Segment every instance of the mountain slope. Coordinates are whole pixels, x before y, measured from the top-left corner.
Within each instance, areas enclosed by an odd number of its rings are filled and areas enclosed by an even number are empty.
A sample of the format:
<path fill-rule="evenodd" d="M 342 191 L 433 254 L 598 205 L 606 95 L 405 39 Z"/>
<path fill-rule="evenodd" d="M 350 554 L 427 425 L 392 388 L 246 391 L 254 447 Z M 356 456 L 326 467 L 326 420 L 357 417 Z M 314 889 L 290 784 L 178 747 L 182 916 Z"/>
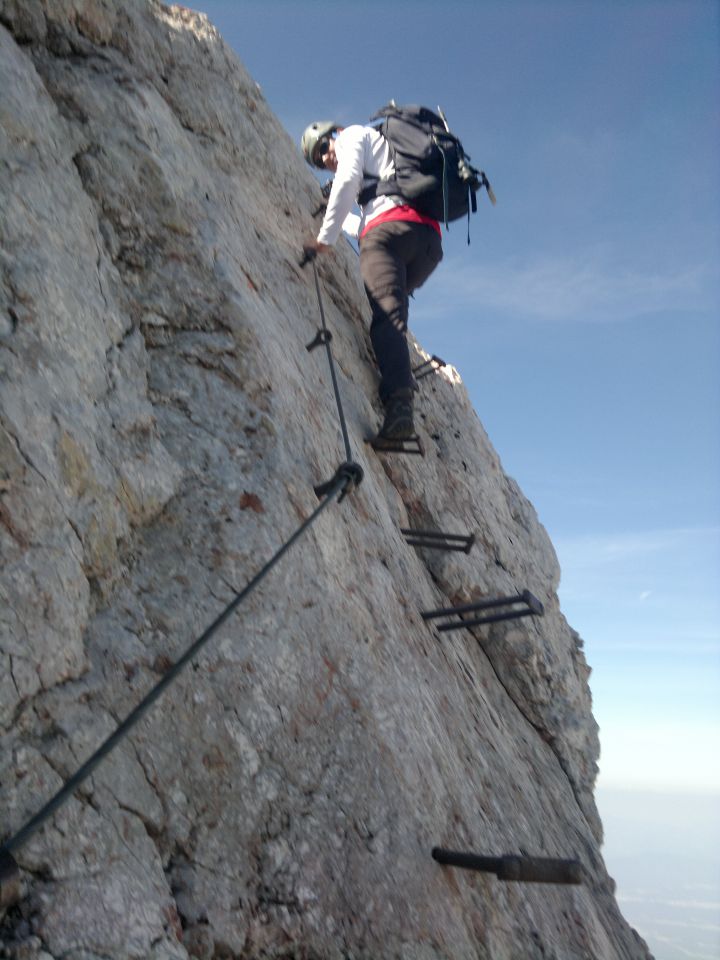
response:
<path fill-rule="evenodd" d="M 360 487 L 322 517 L 135 730 L 59 813 L 18 852 L 24 897 L 5 914 L 0 934 L 9 957 L 168 957 L 641 958 L 647 951 L 619 914 L 599 852 L 601 828 L 592 796 L 598 748 L 581 642 L 559 610 L 557 557 L 533 509 L 503 469 L 452 368 L 422 380 L 418 403 L 425 458 L 376 457 L 362 441 L 379 419 L 366 309 L 354 253 L 343 243 L 319 271 L 353 452 L 366 474 Z M 319 188 L 252 80 L 203 16 L 148 0 L 0 0 L 3 162 L 0 279 L 0 795 L 5 837 L 22 826 L 318 504 L 312 486 L 332 476 L 344 456 L 324 351 L 305 351 L 319 324 L 312 272 L 297 265 L 302 240 L 314 231 Z M 582 859 L 588 878 L 584 887 L 529 886 L 439 867 L 429 856 L 432 846 Z M 419 616 L 425 610 L 524 589 L 543 600 L 545 617 L 440 635 Z M 470 555 L 413 550 L 399 532 L 408 525 L 477 535 Z"/>

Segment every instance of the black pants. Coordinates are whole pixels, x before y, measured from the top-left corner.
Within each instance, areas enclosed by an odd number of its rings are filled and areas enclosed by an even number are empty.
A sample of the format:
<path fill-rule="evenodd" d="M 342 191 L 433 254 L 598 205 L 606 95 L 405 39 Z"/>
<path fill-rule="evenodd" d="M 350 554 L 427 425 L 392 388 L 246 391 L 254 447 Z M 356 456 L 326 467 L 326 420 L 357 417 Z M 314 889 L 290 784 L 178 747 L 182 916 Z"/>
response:
<path fill-rule="evenodd" d="M 381 373 L 380 398 L 384 403 L 396 390 L 412 388 L 413 381 L 406 335 L 408 316 L 409 295 L 426 281 L 442 258 L 441 236 L 433 227 L 423 224 L 404 221 L 391 221 L 372 228 L 360 241 L 360 268 L 367 296 L 372 310 L 371 339 Z"/>

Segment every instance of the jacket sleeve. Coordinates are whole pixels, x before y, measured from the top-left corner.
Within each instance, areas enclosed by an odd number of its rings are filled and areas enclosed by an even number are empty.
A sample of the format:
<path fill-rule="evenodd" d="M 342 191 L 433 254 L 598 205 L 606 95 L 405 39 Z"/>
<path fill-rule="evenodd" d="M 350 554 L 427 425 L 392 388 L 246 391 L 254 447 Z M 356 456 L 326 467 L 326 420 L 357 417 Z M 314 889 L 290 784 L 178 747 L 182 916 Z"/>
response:
<path fill-rule="evenodd" d="M 342 224 L 342 231 L 347 235 L 353 238 L 358 238 L 360 233 L 360 226 L 362 221 L 360 216 L 354 213 L 349 213 Z"/>
<path fill-rule="evenodd" d="M 334 245 L 339 237 L 343 224 L 352 208 L 363 181 L 364 144 L 362 136 L 363 127 L 348 127 L 336 137 L 336 152 L 338 164 L 322 226 L 317 237 L 318 242 L 330 245 Z"/>

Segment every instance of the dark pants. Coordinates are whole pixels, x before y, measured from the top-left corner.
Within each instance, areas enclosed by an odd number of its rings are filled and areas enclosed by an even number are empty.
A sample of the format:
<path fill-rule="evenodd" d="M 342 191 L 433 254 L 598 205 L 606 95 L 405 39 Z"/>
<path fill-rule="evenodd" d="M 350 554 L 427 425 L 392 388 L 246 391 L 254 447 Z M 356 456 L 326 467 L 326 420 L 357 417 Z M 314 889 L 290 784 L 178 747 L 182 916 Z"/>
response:
<path fill-rule="evenodd" d="M 380 398 L 384 403 L 395 391 L 414 387 L 406 336 L 409 295 L 425 282 L 442 258 L 441 236 L 434 228 L 424 224 L 404 221 L 391 221 L 372 228 L 360 241 L 360 268 L 367 296 L 372 310 L 371 339 L 381 373 Z"/>

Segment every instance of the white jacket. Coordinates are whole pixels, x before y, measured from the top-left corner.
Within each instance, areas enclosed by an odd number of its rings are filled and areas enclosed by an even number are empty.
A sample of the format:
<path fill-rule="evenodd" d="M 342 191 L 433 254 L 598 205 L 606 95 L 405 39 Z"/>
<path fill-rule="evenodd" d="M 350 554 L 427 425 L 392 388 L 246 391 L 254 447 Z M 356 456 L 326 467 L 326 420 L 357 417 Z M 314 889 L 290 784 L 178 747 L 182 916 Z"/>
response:
<path fill-rule="evenodd" d="M 322 226 L 317 237 L 318 242 L 333 245 L 339 237 L 341 229 L 352 236 L 359 236 L 370 221 L 380 214 L 404 202 L 400 197 L 380 196 L 371 200 L 364 206 L 360 217 L 350 212 L 361 189 L 373 180 L 364 178 L 364 173 L 385 180 L 395 172 L 387 140 L 373 128 L 354 124 L 342 130 L 335 139 L 335 148 L 338 164 Z"/>

